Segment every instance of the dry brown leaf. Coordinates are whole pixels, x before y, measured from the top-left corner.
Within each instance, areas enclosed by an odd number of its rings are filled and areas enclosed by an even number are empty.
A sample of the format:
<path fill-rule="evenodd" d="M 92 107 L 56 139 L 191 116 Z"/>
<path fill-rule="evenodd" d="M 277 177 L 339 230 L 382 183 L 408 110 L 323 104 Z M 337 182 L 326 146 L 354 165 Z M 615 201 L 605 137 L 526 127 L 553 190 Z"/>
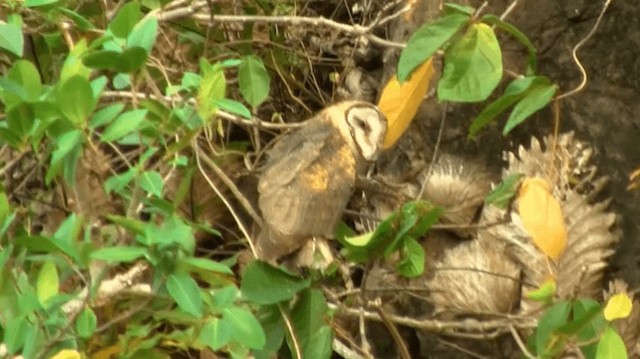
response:
<path fill-rule="evenodd" d="M 434 70 L 431 59 L 429 59 L 415 70 L 409 79 L 403 84 L 399 83 L 395 74 L 391 78 L 383 90 L 377 106 L 386 117 L 388 122 L 388 128 L 383 147 L 388 148 L 395 144 L 399 138 L 406 130 L 417 111 L 428 89 L 430 81 L 434 74 Z"/>
<path fill-rule="evenodd" d="M 565 223 L 563 213 L 559 201 L 551 194 L 550 187 L 546 180 L 538 177 L 524 179 L 518 194 L 518 211 L 522 219 L 525 228 L 532 238 L 535 245 L 545 254 L 553 260 L 557 260 L 563 252 L 567 244 L 567 228 Z"/>

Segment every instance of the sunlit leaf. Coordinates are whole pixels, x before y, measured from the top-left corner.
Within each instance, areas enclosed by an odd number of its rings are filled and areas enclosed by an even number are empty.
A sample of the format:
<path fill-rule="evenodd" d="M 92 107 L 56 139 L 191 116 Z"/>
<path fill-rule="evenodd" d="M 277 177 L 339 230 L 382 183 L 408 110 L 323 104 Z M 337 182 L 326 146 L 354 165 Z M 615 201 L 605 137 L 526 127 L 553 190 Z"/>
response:
<path fill-rule="evenodd" d="M 558 200 L 551 194 L 549 185 L 546 180 L 537 177 L 535 178 L 528 178 L 524 180 L 519 191 L 518 200 L 518 211 L 522 219 L 525 228 L 532 238 L 534 243 L 539 249 L 553 260 L 557 260 L 563 252 L 567 243 L 567 230 L 561 206 Z"/>
<path fill-rule="evenodd" d="M 598 344 L 596 352 L 596 359 L 625 359 L 629 357 L 626 350 L 625 343 L 615 330 L 609 326 L 601 338 Z"/>
<path fill-rule="evenodd" d="M 470 26 L 464 36 L 459 39 L 446 49 L 443 73 L 438 85 L 438 97 L 440 101 L 473 102 L 483 101 L 491 94 L 501 80 L 503 74 L 501 49 L 492 28 L 485 24 L 477 23 Z"/>
<path fill-rule="evenodd" d="M 604 316 L 608 321 L 612 321 L 618 319 L 625 318 L 629 316 L 632 310 L 632 302 L 629 296 L 625 293 L 620 293 L 613 296 L 608 300 L 604 310 Z"/>
<path fill-rule="evenodd" d="M 543 302 L 550 302 L 553 298 L 556 292 L 557 286 L 555 279 L 549 279 L 544 282 L 536 289 L 525 293 L 526 298 L 536 301 Z"/>
<path fill-rule="evenodd" d="M 21 29 L 18 25 L 9 23 L 0 23 L 0 47 L 19 57 L 22 57 L 23 49 L 23 35 Z"/>
<path fill-rule="evenodd" d="M 81 359 L 80 353 L 78 351 L 70 349 L 64 349 L 62 350 L 61 350 L 51 357 L 49 358 L 52 359 Z"/>
<path fill-rule="evenodd" d="M 217 112 L 217 108 L 212 101 L 215 100 L 219 100 L 225 97 L 226 89 L 226 81 L 222 67 L 218 64 L 212 65 L 202 59 L 200 63 L 201 73 L 202 73 L 197 95 L 197 112 L 201 119 L 207 120 Z"/>
<path fill-rule="evenodd" d="M 502 30 L 504 30 L 520 42 L 527 49 L 528 55 L 528 59 L 527 68 L 525 72 L 527 76 L 533 75 L 537 70 L 537 52 L 533 44 L 526 35 L 523 34 L 519 29 L 496 16 L 491 14 L 482 16 L 481 20 L 491 25 L 494 25 Z"/>
<path fill-rule="evenodd" d="M 434 70 L 431 58 L 416 69 L 408 81 L 400 84 L 396 77 L 392 76 L 382 92 L 378 105 L 379 109 L 386 116 L 388 127 L 383 146 L 387 149 L 394 144 L 406 130 L 419 108 L 428 89 L 430 81 L 434 74 Z"/>
<path fill-rule="evenodd" d="M 94 259 L 101 260 L 109 262 L 121 263 L 125 263 L 134 261 L 148 254 L 148 250 L 146 248 L 134 246 L 113 246 L 107 247 L 100 248 L 95 251 L 91 253 L 91 258 Z"/>
<path fill-rule="evenodd" d="M 54 262 L 48 259 L 42 266 L 38 275 L 36 286 L 38 298 L 41 304 L 45 304 L 48 299 L 58 294 L 59 290 L 59 278 L 57 269 Z"/>

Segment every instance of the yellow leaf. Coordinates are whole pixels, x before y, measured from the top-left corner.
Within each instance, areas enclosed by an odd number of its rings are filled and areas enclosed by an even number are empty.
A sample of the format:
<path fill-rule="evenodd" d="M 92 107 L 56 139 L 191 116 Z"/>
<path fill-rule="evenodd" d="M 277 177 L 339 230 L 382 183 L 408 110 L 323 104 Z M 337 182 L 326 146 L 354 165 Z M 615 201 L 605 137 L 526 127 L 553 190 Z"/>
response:
<path fill-rule="evenodd" d="M 532 238 L 535 245 L 544 253 L 553 260 L 557 260 L 563 252 L 567 243 L 567 230 L 560 204 L 557 199 L 553 197 L 550 191 L 549 185 L 543 178 L 528 178 L 523 181 L 519 191 L 518 202 L 518 211 L 522 219 L 525 228 Z"/>
<path fill-rule="evenodd" d="M 65 349 L 61 350 L 49 359 L 80 359 L 81 357 L 79 353 L 75 350 L 68 349 Z"/>
<path fill-rule="evenodd" d="M 606 320 L 611 321 L 616 319 L 625 318 L 629 316 L 631 312 L 632 308 L 632 301 L 626 293 L 620 293 L 611 297 L 608 301 L 604 310 L 604 316 Z"/>
<path fill-rule="evenodd" d="M 387 119 L 388 123 L 388 127 L 383 147 L 388 148 L 392 146 L 404 132 L 417 112 L 420 105 L 428 89 L 430 81 L 434 74 L 434 70 L 431 58 L 415 69 L 415 70 L 409 79 L 401 85 L 394 74 L 383 90 L 379 101 L 378 106 Z"/>

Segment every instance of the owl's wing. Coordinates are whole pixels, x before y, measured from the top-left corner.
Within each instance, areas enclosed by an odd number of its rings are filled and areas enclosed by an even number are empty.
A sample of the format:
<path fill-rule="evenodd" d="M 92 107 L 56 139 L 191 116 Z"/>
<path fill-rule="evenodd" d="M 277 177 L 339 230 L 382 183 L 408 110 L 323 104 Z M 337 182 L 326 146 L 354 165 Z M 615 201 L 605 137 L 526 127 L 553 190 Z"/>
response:
<path fill-rule="evenodd" d="M 314 236 L 328 237 L 333 235 L 335 225 L 342 214 L 352 192 L 355 179 L 355 160 L 349 147 L 330 124 L 312 124 L 314 126 L 293 134 L 293 138 L 283 140 L 292 141 L 280 148 L 274 148 L 275 156 L 261 177 L 259 185 L 259 206 L 265 221 L 271 231 L 277 234 L 278 239 L 273 238 L 270 240 L 280 246 L 289 246 L 295 250 L 298 241 Z M 285 149 L 289 152 L 280 152 Z"/>
<path fill-rule="evenodd" d="M 259 191 L 263 195 L 271 188 L 275 188 L 289 184 L 297 175 L 300 171 L 310 166 L 312 162 L 316 160 L 322 149 L 327 143 L 327 139 L 331 136 L 333 129 L 330 123 L 315 120 L 311 120 L 305 126 L 294 132 L 288 134 L 281 138 L 268 153 L 268 160 L 264 168 L 259 185 Z"/>

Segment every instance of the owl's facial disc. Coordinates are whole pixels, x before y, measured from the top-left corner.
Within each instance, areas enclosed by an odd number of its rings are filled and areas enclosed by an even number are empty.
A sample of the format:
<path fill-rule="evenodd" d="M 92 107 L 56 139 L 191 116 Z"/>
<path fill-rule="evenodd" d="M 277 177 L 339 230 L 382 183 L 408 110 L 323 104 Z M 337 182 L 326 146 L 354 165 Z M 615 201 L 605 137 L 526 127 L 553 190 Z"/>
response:
<path fill-rule="evenodd" d="M 368 161 L 372 161 L 376 159 L 379 152 L 382 147 L 383 142 L 387 129 L 387 125 L 386 120 L 377 108 L 372 106 L 355 106 L 348 110 L 346 118 L 352 137 L 362 156 Z"/>

